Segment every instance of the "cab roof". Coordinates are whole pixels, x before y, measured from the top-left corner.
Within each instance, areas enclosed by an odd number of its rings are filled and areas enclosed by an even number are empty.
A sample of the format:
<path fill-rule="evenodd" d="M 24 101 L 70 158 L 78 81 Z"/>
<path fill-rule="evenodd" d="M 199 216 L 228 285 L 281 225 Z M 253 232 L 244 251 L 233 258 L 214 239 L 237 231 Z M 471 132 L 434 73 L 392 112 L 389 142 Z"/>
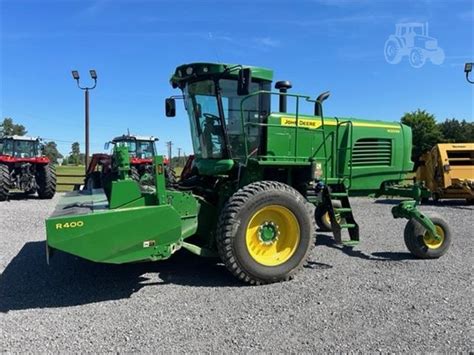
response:
<path fill-rule="evenodd" d="M 170 79 L 170 82 L 174 88 L 178 86 L 180 82 L 192 79 L 201 76 L 206 77 L 204 76 L 223 74 L 227 77 L 233 77 L 237 78 L 239 69 L 250 68 L 252 72 L 252 79 L 271 81 L 273 80 L 273 71 L 267 68 L 236 64 L 224 63 L 194 62 L 194 63 L 184 64 L 177 67 Z"/>
<path fill-rule="evenodd" d="M 116 137 L 111 141 L 113 142 L 117 141 L 132 140 L 151 141 L 155 141 L 159 140 L 153 136 L 143 136 L 127 134 L 128 135 L 124 134 L 124 135 Z"/>

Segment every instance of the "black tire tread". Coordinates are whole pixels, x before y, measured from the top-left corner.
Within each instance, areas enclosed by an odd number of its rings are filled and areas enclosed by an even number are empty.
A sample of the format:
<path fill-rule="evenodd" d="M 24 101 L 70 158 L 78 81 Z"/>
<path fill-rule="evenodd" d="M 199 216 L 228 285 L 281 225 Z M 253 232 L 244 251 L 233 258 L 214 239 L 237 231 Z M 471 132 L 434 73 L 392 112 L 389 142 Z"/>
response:
<path fill-rule="evenodd" d="M 239 190 L 227 201 L 219 217 L 217 225 L 217 248 L 221 259 L 231 273 L 241 281 L 254 285 L 258 285 L 291 280 L 302 268 L 315 245 L 316 233 L 316 224 L 314 218 L 314 205 L 306 201 L 300 193 L 288 185 L 279 182 L 271 181 L 261 181 L 247 185 Z M 312 228 L 313 232 L 311 238 L 310 245 L 305 255 L 297 267 L 290 271 L 283 279 L 272 281 L 257 278 L 245 271 L 233 254 L 232 247 L 233 229 L 237 226 L 235 217 L 250 198 L 256 194 L 271 190 L 282 190 L 290 193 L 305 201 L 304 203 L 313 225 Z"/>
<path fill-rule="evenodd" d="M 54 197 L 56 190 L 56 172 L 54 166 L 51 164 L 45 164 L 47 165 L 37 167 L 37 180 L 38 188 L 37 192 L 40 199 L 50 199 Z"/>
<path fill-rule="evenodd" d="M 140 181 L 140 175 L 137 168 L 133 166 L 130 168 L 130 172 L 129 174 L 131 179 L 138 182 Z"/>
<path fill-rule="evenodd" d="M 9 167 L 5 164 L 0 163 L 0 201 L 4 201 L 8 199 L 10 187 L 11 187 Z"/>
<path fill-rule="evenodd" d="M 434 212 L 427 212 L 429 213 L 424 213 L 434 224 L 443 227 L 445 234 L 445 240 L 443 244 L 439 249 L 431 250 L 426 247 L 419 236 L 425 233 L 425 229 L 419 222 L 414 219 L 410 219 L 406 225 L 404 231 L 404 241 L 407 248 L 412 254 L 419 258 L 426 259 L 431 259 L 438 258 L 445 254 L 449 248 L 452 238 L 450 229 L 446 221 L 438 214 Z"/>

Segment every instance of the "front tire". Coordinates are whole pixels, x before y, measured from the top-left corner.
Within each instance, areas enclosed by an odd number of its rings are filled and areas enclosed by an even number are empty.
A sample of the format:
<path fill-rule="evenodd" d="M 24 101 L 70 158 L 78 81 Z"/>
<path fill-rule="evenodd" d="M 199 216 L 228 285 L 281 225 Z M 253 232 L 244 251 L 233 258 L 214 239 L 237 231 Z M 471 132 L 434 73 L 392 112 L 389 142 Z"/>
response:
<path fill-rule="evenodd" d="M 445 254 L 449 248 L 452 238 L 450 229 L 446 221 L 445 221 L 437 214 L 433 213 L 425 214 L 428 218 L 430 218 L 436 228 L 437 234 L 441 236 L 441 240 L 437 241 L 419 222 L 414 219 L 410 219 L 407 224 L 404 231 L 404 240 L 407 247 L 411 253 L 419 258 L 428 259 L 438 258 Z"/>
<path fill-rule="evenodd" d="M 56 174 L 54 166 L 50 164 L 42 165 L 37 166 L 37 181 L 38 187 L 37 191 L 40 199 L 51 199 L 54 197 L 56 190 Z"/>
<path fill-rule="evenodd" d="M 314 206 L 308 203 L 302 195 L 290 186 L 275 181 L 262 181 L 247 185 L 235 193 L 224 206 L 219 218 L 217 230 L 217 245 L 220 257 L 232 274 L 241 280 L 251 284 L 263 284 L 283 281 L 291 279 L 302 266 L 315 242 L 316 227 L 314 221 Z"/>
<path fill-rule="evenodd" d="M 5 164 L 1 164 L 0 162 L 0 201 L 6 201 L 9 195 L 9 191 L 11 187 L 10 174 L 8 166 Z"/>

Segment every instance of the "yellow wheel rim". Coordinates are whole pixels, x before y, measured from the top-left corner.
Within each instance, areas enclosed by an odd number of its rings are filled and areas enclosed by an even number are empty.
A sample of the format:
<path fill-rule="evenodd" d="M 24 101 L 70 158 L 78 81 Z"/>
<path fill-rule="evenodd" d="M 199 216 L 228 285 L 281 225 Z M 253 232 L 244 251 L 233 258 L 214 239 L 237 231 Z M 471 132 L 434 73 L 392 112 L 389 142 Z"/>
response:
<path fill-rule="evenodd" d="M 295 252 L 300 242 L 300 229 L 298 221 L 294 214 L 288 209 L 282 206 L 276 205 L 270 205 L 262 208 L 255 213 L 251 218 L 247 226 L 246 233 L 246 243 L 247 249 L 251 257 L 258 263 L 267 266 L 277 266 L 282 264 L 289 260 Z"/>
<path fill-rule="evenodd" d="M 327 224 L 327 225 L 331 226 L 330 215 L 329 217 L 329 212 L 326 212 L 323 216 L 324 219 Z M 341 220 L 341 218 L 340 214 L 335 214 L 335 216 L 336 222 L 340 224 Z"/>
<path fill-rule="evenodd" d="M 445 235 L 444 231 L 442 227 L 438 225 L 435 225 L 436 230 L 437 234 L 441 237 L 438 241 L 431 233 L 430 234 L 427 230 L 423 236 L 423 241 L 426 246 L 430 249 L 438 249 L 444 243 Z"/>

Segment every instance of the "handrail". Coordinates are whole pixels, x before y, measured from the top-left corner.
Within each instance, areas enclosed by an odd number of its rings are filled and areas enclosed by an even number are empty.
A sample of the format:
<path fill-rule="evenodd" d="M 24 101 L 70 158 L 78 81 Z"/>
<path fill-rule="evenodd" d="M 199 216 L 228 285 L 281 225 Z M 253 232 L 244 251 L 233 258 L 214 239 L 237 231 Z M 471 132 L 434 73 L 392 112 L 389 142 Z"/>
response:
<path fill-rule="evenodd" d="M 284 93 L 265 90 L 259 90 L 245 96 L 240 103 L 241 121 L 241 125 L 244 142 L 245 154 L 246 157 L 244 166 L 246 166 L 253 152 L 249 154 L 248 139 L 245 128 L 250 125 L 256 126 L 267 127 L 277 126 L 284 128 L 293 128 L 292 126 L 282 126 L 274 124 L 264 123 L 245 122 L 243 105 L 246 101 L 252 97 L 263 94 L 270 95 L 274 95 L 292 97 L 296 98 L 296 109 L 295 118 L 296 122 L 294 127 L 295 132 L 294 151 L 294 160 L 299 159 L 298 154 L 298 144 L 299 128 L 305 128 L 303 127 L 299 127 L 299 115 L 300 99 L 303 99 L 307 102 L 314 103 L 321 106 L 321 102 L 313 99 L 309 96 L 291 93 Z M 324 170 L 325 182 L 327 182 L 328 161 L 329 161 L 327 150 L 327 140 L 326 133 L 324 119 L 323 115 L 321 114 L 321 126 L 313 131 L 323 134 L 322 144 L 324 151 Z M 307 158 L 314 158 L 319 149 L 314 152 L 313 156 Z"/>
<path fill-rule="evenodd" d="M 348 120 L 345 121 L 341 121 L 337 123 L 336 134 L 336 147 L 340 146 L 339 145 L 339 130 L 341 126 L 346 124 L 350 127 L 349 132 L 349 144 L 344 148 L 337 148 L 336 155 L 336 174 L 341 176 L 343 180 L 347 177 L 349 178 L 349 184 L 347 187 L 349 190 L 352 184 L 353 166 L 352 162 L 353 152 L 353 122 Z M 339 151 L 341 150 L 350 151 L 349 160 L 348 159 L 349 167 L 349 174 L 350 175 L 346 176 L 344 166 L 340 175 L 339 171 Z"/>

